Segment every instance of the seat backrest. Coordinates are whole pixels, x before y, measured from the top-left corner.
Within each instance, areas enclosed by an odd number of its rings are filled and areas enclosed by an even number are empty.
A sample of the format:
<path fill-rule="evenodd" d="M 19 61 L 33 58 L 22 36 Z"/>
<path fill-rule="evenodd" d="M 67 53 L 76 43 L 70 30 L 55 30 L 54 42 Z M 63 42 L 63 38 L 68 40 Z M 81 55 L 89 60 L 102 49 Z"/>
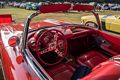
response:
<path fill-rule="evenodd" d="M 0 14 L 0 24 L 7 23 L 11 23 L 13 21 L 12 18 L 11 14 Z"/>
<path fill-rule="evenodd" d="M 79 80 L 119 80 L 120 78 L 120 63 L 112 60 L 109 60 L 100 64 L 94 68 L 93 67 L 92 72 L 83 78 Z"/>

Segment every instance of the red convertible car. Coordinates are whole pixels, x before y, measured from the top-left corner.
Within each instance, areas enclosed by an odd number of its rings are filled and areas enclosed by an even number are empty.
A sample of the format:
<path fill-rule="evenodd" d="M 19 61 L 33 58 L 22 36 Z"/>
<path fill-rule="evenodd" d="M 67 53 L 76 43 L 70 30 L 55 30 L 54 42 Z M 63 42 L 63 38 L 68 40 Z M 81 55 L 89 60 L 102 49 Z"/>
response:
<path fill-rule="evenodd" d="M 120 79 L 120 38 L 110 35 L 105 32 L 101 31 L 101 27 L 99 18 L 97 14 L 92 11 L 93 7 L 88 5 L 83 5 L 77 4 L 73 6 L 70 5 L 72 4 L 53 4 L 49 5 L 42 5 L 39 10 L 40 11 L 35 12 L 28 17 L 24 25 L 22 24 L 13 25 L 3 24 L 5 25 L 0 25 L 1 27 L 1 46 L 0 44 L 1 48 L 0 47 L 2 66 L 4 78 L 6 80 L 116 80 Z M 33 23 L 32 22 L 30 26 L 31 19 L 40 14 L 50 13 L 61 12 L 66 12 L 70 10 L 81 11 L 87 11 L 92 12 L 94 16 L 95 15 L 99 27 L 100 28 L 96 29 L 89 28 L 84 25 L 78 24 L 73 24 L 66 22 L 54 20 L 44 21 Z"/>

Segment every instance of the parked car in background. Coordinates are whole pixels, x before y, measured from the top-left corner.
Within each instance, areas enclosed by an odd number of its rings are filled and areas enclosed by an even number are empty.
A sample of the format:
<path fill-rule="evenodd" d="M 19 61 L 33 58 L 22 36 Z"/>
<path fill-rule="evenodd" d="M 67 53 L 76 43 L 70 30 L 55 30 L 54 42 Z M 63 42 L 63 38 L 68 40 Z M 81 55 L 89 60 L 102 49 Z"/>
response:
<path fill-rule="evenodd" d="M 30 10 L 32 10 L 32 6 L 33 2 L 27 2 L 25 6 L 25 9 Z"/>
<path fill-rule="evenodd" d="M 91 2 L 88 4 L 96 7 L 97 6 L 97 2 Z"/>
<path fill-rule="evenodd" d="M 4 8 L 6 4 L 4 1 L 0 1 L 0 8 Z"/>
<path fill-rule="evenodd" d="M 23 2 L 20 4 L 20 8 L 25 8 L 26 4 L 27 3 Z"/>
<path fill-rule="evenodd" d="M 111 10 L 120 10 L 120 5 L 116 5 L 112 7 L 111 6 Z"/>
<path fill-rule="evenodd" d="M 21 2 L 16 2 L 14 3 L 14 7 L 15 7 L 19 8 L 21 4 Z"/>
<path fill-rule="evenodd" d="M 32 3 L 31 6 L 32 6 L 32 10 L 38 10 L 39 8 L 39 3 Z"/>
<path fill-rule="evenodd" d="M 102 10 L 110 10 L 110 8 L 108 4 L 104 3 L 102 6 Z"/>
<path fill-rule="evenodd" d="M 14 4 L 14 2 L 8 2 L 8 6 L 13 6 Z"/>
<path fill-rule="evenodd" d="M 120 15 L 99 15 L 102 27 L 103 30 L 115 33 L 120 34 Z M 94 16 L 90 15 L 88 16 L 83 16 L 81 19 L 83 23 L 87 26 L 91 27 L 96 28 L 98 27 L 97 23 L 94 21 L 96 21 Z"/>
<path fill-rule="evenodd" d="M 44 2 L 39 2 L 38 4 L 40 7 L 43 3 Z"/>

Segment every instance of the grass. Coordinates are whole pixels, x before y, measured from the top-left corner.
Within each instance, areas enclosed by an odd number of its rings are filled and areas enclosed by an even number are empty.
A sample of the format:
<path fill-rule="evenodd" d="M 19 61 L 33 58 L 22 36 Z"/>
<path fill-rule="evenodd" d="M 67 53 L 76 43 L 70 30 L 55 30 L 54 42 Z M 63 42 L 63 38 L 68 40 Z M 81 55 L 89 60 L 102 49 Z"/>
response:
<path fill-rule="evenodd" d="M 47 18 L 54 19 L 56 19 L 65 21 L 74 22 L 78 22 L 76 23 L 80 22 L 80 18 L 85 15 L 88 15 L 88 13 L 84 14 L 81 14 L 81 12 L 70 12 L 68 13 L 56 13 L 42 14 L 40 15 L 36 18 L 33 20 L 36 21 L 43 20 Z M 6 7 L 8 8 L 0 9 L 0 14 L 12 14 L 14 20 L 15 18 L 16 22 L 24 22 L 28 15 L 29 15 L 35 11 L 22 9 L 18 8 L 16 8 Z M 113 14 L 117 15 L 120 14 L 120 11 L 100 11 L 96 13 L 101 14 Z"/>

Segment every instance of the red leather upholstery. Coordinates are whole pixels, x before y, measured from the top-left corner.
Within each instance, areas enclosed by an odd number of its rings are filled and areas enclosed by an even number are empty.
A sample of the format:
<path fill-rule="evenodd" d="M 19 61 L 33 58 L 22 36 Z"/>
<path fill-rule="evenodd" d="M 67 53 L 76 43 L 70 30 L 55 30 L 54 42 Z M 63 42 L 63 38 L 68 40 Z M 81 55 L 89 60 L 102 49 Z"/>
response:
<path fill-rule="evenodd" d="M 120 78 L 120 60 L 119 62 L 117 61 L 107 60 L 109 61 L 104 62 L 100 64 L 94 68 L 93 67 L 92 72 L 83 78 L 79 80 L 119 80 Z"/>
<path fill-rule="evenodd" d="M 93 50 L 94 51 L 90 51 L 85 53 L 81 56 L 77 58 L 77 62 L 81 65 L 85 65 L 91 68 L 95 67 L 95 66 L 104 61 L 108 59 L 108 57 L 107 57 L 101 53 L 97 51 Z"/>
<path fill-rule="evenodd" d="M 71 78 L 75 69 L 71 66 L 67 64 L 62 64 L 58 65 L 54 67 L 51 68 L 53 69 L 49 69 L 48 72 L 53 79 L 54 80 L 71 80 Z"/>

